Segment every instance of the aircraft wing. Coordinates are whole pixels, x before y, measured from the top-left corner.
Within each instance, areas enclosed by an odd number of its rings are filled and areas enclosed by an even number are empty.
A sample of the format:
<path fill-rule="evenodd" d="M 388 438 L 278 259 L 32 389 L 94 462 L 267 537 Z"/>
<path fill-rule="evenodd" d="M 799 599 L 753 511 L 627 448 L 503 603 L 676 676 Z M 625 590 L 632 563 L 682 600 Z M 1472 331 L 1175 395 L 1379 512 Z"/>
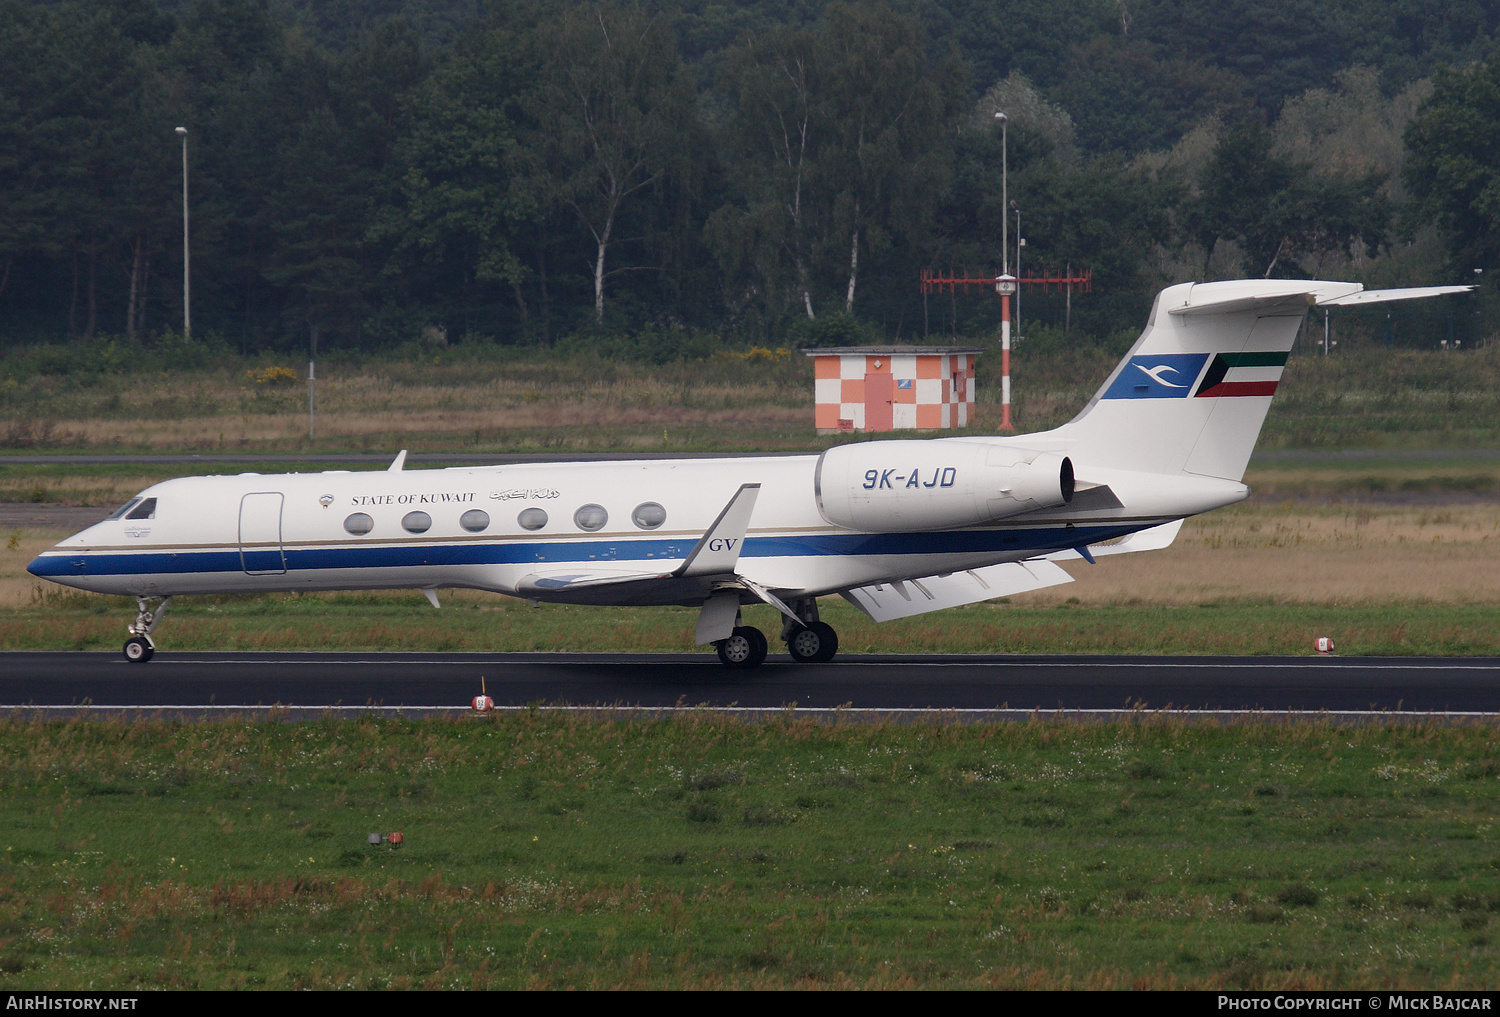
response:
<path fill-rule="evenodd" d="M 605 570 L 586 570 L 559 567 L 526 575 L 517 583 L 516 592 L 518 596 L 562 603 L 615 605 L 620 604 L 659 605 L 676 603 L 705 595 L 707 587 L 697 580 L 684 579 L 668 573 L 613 572 Z"/>
<path fill-rule="evenodd" d="M 579 571 L 575 570 L 534 573 L 523 578 L 518 584 L 518 592 L 523 594 L 544 593 L 578 590 L 648 581 L 657 581 L 670 578 L 670 573 L 620 573 Z"/>
<path fill-rule="evenodd" d="M 788 615 L 792 610 L 765 589 L 735 574 L 745 535 L 760 488 L 759 482 L 742 485 L 679 567 L 669 573 L 647 573 L 559 566 L 545 568 L 524 577 L 516 584 L 517 595 L 561 603 L 662 605 L 690 603 L 708 598 L 714 589 L 727 583 L 739 586 Z"/>
<path fill-rule="evenodd" d="M 1088 552 L 1094 557 L 1143 551 L 1164 549 L 1174 542 L 1183 524 L 1181 519 L 1132 533 L 1115 543 L 1088 545 Z M 1046 560 L 1054 561 L 1080 559 L 1084 557 L 1077 549 L 1065 549 L 1045 555 Z"/>
<path fill-rule="evenodd" d="M 842 593 L 844 597 L 876 622 L 884 622 L 1043 588 L 1073 581 L 1071 576 L 1057 565 L 1040 560 L 1002 564 L 914 580 L 899 581 L 856 588 Z"/>

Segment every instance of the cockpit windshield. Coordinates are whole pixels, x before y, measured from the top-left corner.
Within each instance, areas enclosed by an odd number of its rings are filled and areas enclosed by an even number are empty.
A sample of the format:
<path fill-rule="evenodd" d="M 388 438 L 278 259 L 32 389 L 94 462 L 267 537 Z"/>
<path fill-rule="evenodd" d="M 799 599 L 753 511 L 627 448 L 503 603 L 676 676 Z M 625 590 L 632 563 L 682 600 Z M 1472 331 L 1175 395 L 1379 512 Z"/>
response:
<path fill-rule="evenodd" d="M 146 498 L 126 515 L 128 520 L 154 519 L 157 503 L 157 498 Z"/>
<path fill-rule="evenodd" d="M 130 500 L 115 510 L 107 516 L 105 521 L 117 520 L 123 518 L 125 514 L 139 504 L 142 500 L 139 496 Z"/>

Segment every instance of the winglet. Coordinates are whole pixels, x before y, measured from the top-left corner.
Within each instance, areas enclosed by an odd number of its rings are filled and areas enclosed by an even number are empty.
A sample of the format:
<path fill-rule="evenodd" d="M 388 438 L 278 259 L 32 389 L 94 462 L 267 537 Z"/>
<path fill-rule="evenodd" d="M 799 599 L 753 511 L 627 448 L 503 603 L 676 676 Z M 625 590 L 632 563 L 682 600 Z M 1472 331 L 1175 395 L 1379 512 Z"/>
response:
<path fill-rule="evenodd" d="M 397 455 L 391 464 L 388 468 L 387 472 L 402 472 L 407 455 L 407 450 L 403 449 Z"/>
<path fill-rule="evenodd" d="M 760 484 L 743 484 L 673 575 L 678 576 L 728 575 L 734 573 L 759 491 Z"/>

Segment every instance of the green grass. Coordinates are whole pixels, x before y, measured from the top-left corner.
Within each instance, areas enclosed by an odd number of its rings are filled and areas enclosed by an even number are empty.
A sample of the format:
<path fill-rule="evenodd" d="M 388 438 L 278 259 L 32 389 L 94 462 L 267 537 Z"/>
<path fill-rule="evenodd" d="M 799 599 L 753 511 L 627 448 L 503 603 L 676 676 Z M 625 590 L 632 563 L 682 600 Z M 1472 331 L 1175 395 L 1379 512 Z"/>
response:
<path fill-rule="evenodd" d="M 1180 606 L 1144 605 L 1028 607 L 1003 601 L 963 607 L 878 626 L 840 599 L 822 598 L 822 617 L 839 631 L 842 652 L 933 653 L 1306 654 L 1320 634 L 1333 636 L 1341 653 L 1359 655 L 1484 655 L 1500 653 L 1500 605 L 1404 604 L 1316 605 L 1232 602 Z M 712 652 L 691 643 L 697 609 L 545 606 L 535 609 L 507 597 L 450 597 L 441 611 L 433 611 L 419 593 L 176 598 L 155 639 L 162 650 L 312 650 Z M 117 650 L 135 610 L 131 600 L 40 589 L 36 605 L 0 613 L 0 650 Z M 777 614 L 767 606 L 746 607 L 745 620 L 773 637 L 781 631 Z"/>
<path fill-rule="evenodd" d="M 1500 958 L 1500 863 L 1495 826 L 1500 794 L 1494 727 L 1172 722 L 860 725 L 679 715 L 666 719 L 603 719 L 525 711 L 516 715 L 417 722 L 392 718 L 286 724 L 273 721 L 0 721 L 0 986 L 6 989 L 176 987 L 725 987 L 824 986 L 1019 987 L 1493 987 Z M 407 840 L 400 851 L 366 845 L 366 834 L 400 830 Z"/>

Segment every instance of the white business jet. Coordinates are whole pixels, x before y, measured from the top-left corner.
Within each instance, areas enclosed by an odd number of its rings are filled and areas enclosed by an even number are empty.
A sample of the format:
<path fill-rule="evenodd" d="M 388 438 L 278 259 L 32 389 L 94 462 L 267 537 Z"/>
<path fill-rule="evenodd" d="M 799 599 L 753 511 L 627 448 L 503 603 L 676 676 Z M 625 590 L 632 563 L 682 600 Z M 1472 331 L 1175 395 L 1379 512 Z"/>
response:
<path fill-rule="evenodd" d="M 44 552 L 28 566 L 31 574 L 66 586 L 139 600 L 123 655 L 135 663 L 152 658 L 152 634 L 174 595 L 419 588 L 437 608 L 439 588 L 465 587 L 544 602 L 603 605 L 684 605 L 700 607 L 695 636 L 729 666 L 754 667 L 768 655 L 768 639 L 740 619 L 741 605 L 764 601 L 783 615 L 781 637 L 795 662 L 827 662 L 837 650 L 837 633 L 819 618 L 818 597 L 840 594 L 878 623 L 1073 581 L 1056 561 L 1161 548 L 1172 543 L 1184 518 L 1246 499 L 1243 475 L 1299 327 L 1310 307 L 1344 306 L 1463 292 L 1462 286 L 1365 292 L 1359 284 L 1320 281 L 1244 280 L 1171 286 L 1158 294 L 1145 332 L 1082 411 L 1059 429 L 1020 436 L 865 441 L 832 448 L 821 455 L 503 466 L 404 471 L 404 451 L 386 471 L 181 478 L 152 486 L 88 529 Z"/>

